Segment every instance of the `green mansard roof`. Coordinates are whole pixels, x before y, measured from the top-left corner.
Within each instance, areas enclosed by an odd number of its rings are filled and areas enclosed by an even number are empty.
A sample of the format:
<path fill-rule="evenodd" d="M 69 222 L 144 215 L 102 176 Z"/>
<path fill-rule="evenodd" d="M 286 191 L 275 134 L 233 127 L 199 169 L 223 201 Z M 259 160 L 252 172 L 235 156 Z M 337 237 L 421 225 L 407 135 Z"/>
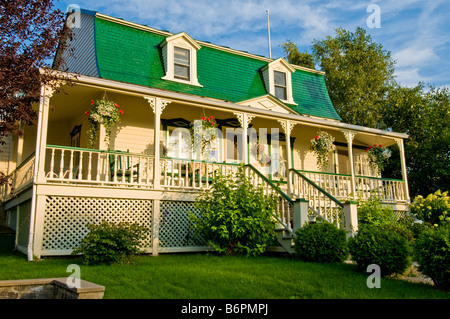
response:
<path fill-rule="evenodd" d="M 268 59 L 249 54 L 239 54 L 239 51 L 229 50 L 216 46 L 207 46 L 200 43 L 201 47 L 197 52 L 197 76 L 201 87 L 161 79 L 165 75 L 162 51 L 160 45 L 167 36 L 162 32 L 151 32 L 152 28 L 140 28 L 108 19 L 91 12 L 94 34 L 93 43 L 95 54 L 96 76 L 107 79 L 184 93 L 224 100 L 236 103 L 267 95 L 268 91 L 265 86 L 261 69 L 268 64 Z M 330 100 L 326 87 L 323 74 L 297 68 L 292 75 L 292 87 L 293 99 L 297 105 L 287 105 L 298 114 L 341 120 Z"/>

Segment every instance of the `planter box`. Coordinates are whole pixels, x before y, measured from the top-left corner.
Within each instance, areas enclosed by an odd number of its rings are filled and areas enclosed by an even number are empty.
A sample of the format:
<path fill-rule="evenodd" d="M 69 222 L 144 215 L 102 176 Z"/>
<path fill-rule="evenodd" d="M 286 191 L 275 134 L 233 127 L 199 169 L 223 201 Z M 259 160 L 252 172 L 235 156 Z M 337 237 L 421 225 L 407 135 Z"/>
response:
<path fill-rule="evenodd" d="M 67 284 L 67 278 L 49 278 L 47 279 L 36 279 L 14 280 L 0 281 L 0 299 L 102 299 L 104 294 L 105 287 L 84 280 L 80 280 L 80 287 L 76 288 L 70 288 Z"/>

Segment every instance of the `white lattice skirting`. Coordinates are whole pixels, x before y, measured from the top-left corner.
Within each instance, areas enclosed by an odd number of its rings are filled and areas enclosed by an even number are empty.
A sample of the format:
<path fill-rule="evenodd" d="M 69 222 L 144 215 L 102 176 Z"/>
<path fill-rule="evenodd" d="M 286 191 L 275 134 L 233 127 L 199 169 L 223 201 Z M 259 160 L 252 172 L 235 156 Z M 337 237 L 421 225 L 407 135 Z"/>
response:
<path fill-rule="evenodd" d="M 47 196 L 46 200 L 42 242 L 42 255 L 68 255 L 78 245 L 88 232 L 87 224 L 98 224 L 104 221 L 116 223 L 121 222 L 137 223 L 152 230 L 153 200 L 135 199 L 101 198 L 54 196 Z M 175 201 L 160 201 L 159 222 L 158 251 L 169 252 L 186 251 L 187 247 L 200 249 L 206 246 L 204 241 L 200 236 L 196 236 L 189 226 L 189 212 L 197 214 L 193 202 Z M 153 235 L 151 231 L 149 235 L 141 247 L 147 251 L 152 251 Z"/>

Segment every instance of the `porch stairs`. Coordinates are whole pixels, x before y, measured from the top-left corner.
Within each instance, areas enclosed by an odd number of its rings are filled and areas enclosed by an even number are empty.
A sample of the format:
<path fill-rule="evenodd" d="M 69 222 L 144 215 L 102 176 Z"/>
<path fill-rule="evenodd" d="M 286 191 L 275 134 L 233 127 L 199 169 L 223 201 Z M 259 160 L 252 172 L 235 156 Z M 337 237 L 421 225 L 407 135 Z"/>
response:
<path fill-rule="evenodd" d="M 281 248 L 288 253 L 291 254 L 295 252 L 294 247 L 295 230 L 302 226 L 297 224 L 299 220 L 293 216 L 299 213 L 299 206 L 301 201 L 308 201 L 308 213 L 306 215 L 313 220 L 317 217 L 339 225 L 342 221 L 343 204 L 325 191 L 298 171 L 294 170 L 290 170 L 290 174 L 291 192 L 289 196 L 279 187 L 275 185 L 255 168 L 251 164 L 245 165 L 246 175 L 250 177 L 255 186 L 262 186 L 266 195 L 274 195 L 279 199 L 278 207 L 274 215 L 277 222 L 276 235 Z M 307 221 L 301 221 L 301 223 L 310 222 L 309 218 Z"/>

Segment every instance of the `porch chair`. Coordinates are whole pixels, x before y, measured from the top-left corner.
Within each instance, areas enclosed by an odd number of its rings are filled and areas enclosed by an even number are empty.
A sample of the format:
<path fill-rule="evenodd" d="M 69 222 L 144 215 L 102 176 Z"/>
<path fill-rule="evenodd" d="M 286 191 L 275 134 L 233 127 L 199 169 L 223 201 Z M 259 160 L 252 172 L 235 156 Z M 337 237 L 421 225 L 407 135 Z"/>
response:
<path fill-rule="evenodd" d="M 131 167 L 130 162 L 130 156 L 125 154 L 130 152 L 127 149 L 127 152 L 117 151 L 113 152 L 121 155 L 111 154 L 108 155 L 110 172 L 110 180 L 114 182 L 114 176 L 117 176 L 117 181 L 123 181 L 124 177 L 126 182 L 130 182 L 133 177 L 133 182 L 137 182 L 139 179 L 139 163 L 135 164 Z M 123 159 L 124 155 L 126 158 L 126 165 L 124 169 L 122 164 L 125 164 Z"/>

